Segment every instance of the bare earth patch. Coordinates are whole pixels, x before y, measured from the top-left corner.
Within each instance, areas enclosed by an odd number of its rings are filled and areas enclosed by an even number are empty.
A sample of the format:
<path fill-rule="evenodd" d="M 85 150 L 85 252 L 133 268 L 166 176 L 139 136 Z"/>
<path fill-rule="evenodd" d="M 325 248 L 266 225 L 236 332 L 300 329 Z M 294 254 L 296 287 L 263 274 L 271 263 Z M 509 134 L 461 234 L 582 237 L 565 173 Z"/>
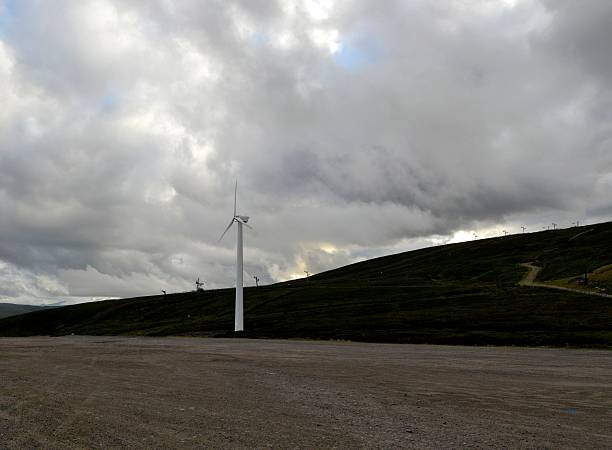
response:
<path fill-rule="evenodd" d="M 604 351 L 548 349 L 493 348 L 288 341 L 167 338 L 75 337 L 0 338 L 0 449 L 59 448 L 524 448 L 612 448 L 612 353 Z"/>

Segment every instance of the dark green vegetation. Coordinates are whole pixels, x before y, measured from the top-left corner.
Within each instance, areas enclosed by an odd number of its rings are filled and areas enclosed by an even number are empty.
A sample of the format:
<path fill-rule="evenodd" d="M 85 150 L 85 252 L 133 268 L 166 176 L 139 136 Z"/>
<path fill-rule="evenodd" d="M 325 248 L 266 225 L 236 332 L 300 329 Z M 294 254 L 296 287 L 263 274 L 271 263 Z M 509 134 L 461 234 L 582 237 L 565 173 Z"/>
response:
<path fill-rule="evenodd" d="M 379 258 L 325 272 L 305 279 L 245 290 L 245 332 L 239 335 L 253 337 L 343 339 L 367 341 L 494 345 L 526 345 L 612 347 L 612 299 L 552 290 L 516 286 L 527 270 L 517 264 L 532 261 L 543 267 L 539 280 L 559 279 L 581 274 L 587 264 L 591 270 L 612 263 L 612 222 L 591 226 L 517 235 L 428 248 Z M 0 335 L 119 334 L 233 336 L 234 289 L 199 292 L 108 301 L 64 307 L 0 320 Z"/>
<path fill-rule="evenodd" d="M 49 307 L 16 304 L 8 303 L 0 303 L 0 318 L 23 314 L 30 312 L 45 309 Z"/>

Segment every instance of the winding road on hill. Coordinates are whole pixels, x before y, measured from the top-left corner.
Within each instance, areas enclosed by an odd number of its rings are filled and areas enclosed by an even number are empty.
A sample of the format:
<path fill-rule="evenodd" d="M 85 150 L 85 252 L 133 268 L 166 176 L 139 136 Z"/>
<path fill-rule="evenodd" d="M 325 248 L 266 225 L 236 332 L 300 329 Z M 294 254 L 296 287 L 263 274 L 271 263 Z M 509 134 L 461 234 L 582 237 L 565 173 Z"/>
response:
<path fill-rule="evenodd" d="M 536 277 L 541 270 L 541 267 L 536 266 L 531 263 L 522 263 L 520 265 L 529 269 L 529 272 L 525 276 L 519 283 L 520 286 L 524 286 L 544 288 L 558 290 L 573 292 L 582 294 L 599 296 L 601 297 L 612 298 L 612 295 L 593 291 L 574 289 L 561 286 L 558 286 L 535 282 Z"/>

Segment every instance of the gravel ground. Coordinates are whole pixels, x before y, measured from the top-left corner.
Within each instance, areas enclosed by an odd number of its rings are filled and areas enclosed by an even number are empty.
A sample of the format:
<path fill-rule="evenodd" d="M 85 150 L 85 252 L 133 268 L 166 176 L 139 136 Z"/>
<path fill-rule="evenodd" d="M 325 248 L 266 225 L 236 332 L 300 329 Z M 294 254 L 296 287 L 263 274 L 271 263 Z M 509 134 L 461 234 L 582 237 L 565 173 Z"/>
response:
<path fill-rule="evenodd" d="M 102 448 L 437 448 L 612 448 L 612 351 L 365 344 L 359 343 L 179 338 L 73 337 L 0 338 L 0 449 L 59 448 L 63 449 Z"/>

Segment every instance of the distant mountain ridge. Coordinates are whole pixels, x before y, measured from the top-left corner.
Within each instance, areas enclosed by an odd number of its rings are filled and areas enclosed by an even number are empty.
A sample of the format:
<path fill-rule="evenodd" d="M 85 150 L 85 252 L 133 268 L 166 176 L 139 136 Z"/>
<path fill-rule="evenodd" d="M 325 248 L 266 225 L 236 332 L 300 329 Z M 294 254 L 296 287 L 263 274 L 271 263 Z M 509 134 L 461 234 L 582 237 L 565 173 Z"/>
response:
<path fill-rule="evenodd" d="M 44 306 L 28 305 L 8 303 L 4 303 L 0 302 L 0 319 L 3 318 L 18 315 L 41 310 L 49 308 L 50 307 Z"/>
<path fill-rule="evenodd" d="M 259 338 L 289 338 L 336 339 L 379 342 L 496 345 L 596 347 L 612 348 L 612 299 L 581 293 L 518 285 L 529 271 L 523 264 L 529 263 L 540 268 L 535 282 L 577 287 L 586 269 L 589 273 L 589 288 L 612 294 L 612 277 L 607 276 L 607 266 L 612 265 L 612 222 L 586 226 L 518 234 L 431 247 L 372 259 L 295 280 L 265 286 L 244 288 L 244 333 L 233 333 L 235 289 L 189 292 L 88 303 L 32 312 L 28 314 L 0 319 L 0 336 L 88 334 L 93 335 L 152 335 L 241 336 Z"/>

